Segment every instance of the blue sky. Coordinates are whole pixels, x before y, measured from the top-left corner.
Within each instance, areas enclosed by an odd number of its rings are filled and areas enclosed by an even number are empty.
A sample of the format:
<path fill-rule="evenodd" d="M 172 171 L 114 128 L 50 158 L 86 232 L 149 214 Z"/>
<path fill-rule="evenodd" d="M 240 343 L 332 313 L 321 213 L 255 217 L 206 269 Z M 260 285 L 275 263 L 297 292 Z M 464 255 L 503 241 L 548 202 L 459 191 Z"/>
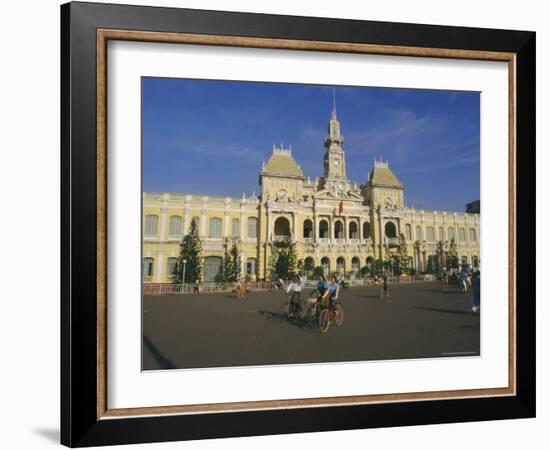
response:
<path fill-rule="evenodd" d="M 292 147 L 293 155 L 307 176 L 314 178 L 323 174 L 323 144 L 332 107 L 332 86 L 150 78 L 143 78 L 143 189 L 147 192 L 169 192 L 237 196 L 259 192 L 258 175 L 263 161 L 268 161 L 274 143 Z M 480 187 L 479 153 L 480 131 L 479 93 L 385 88 L 336 87 L 336 107 L 344 139 L 348 177 L 360 184 L 364 183 L 376 157 L 389 161 L 390 167 L 405 185 L 405 201 L 407 205 L 429 209 L 463 211 L 465 203 L 478 199 Z"/>

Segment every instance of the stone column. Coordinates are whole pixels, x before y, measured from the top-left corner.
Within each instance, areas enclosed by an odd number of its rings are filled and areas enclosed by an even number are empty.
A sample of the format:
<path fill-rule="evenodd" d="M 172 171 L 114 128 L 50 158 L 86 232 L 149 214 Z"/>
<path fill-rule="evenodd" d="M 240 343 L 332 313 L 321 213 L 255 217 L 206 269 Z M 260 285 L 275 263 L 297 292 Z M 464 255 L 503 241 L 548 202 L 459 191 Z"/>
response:
<path fill-rule="evenodd" d="M 203 201 L 201 211 L 201 221 L 200 234 L 201 238 L 202 238 L 206 237 L 207 223 L 207 215 L 206 217 L 207 211 L 207 198 L 203 198 Z"/>
<path fill-rule="evenodd" d="M 346 242 L 349 242 L 350 237 L 349 234 L 349 218 L 346 214 L 346 216 L 344 216 L 344 229 L 345 227 L 344 236 Z"/>
<path fill-rule="evenodd" d="M 229 236 L 230 234 L 230 213 L 227 209 L 225 212 L 224 210 L 224 227 L 222 237 L 224 238 Z"/>
<path fill-rule="evenodd" d="M 361 217 L 359 217 L 358 222 L 359 230 L 359 234 L 360 242 L 362 242 L 364 238 L 363 231 L 363 227 L 364 223 L 361 219 Z"/>
<path fill-rule="evenodd" d="M 190 218 L 187 204 L 186 204 L 183 211 L 183 235 L 189 234 L 188 233 L 188 232 L 190 224 Z"/>
<path fill-rule="evenodd" d="M 379 234 L 380 238 L 379 247 L 379 258 L 377 259 L 384 260 L 384 225 L 382 219 L 382 217 L 380 211 L 378 211 L 378 216 Z"/>
<path fill-rule="evenodd" d="M 271 241 L 272 239 L 273 226 L 272 215 L 271 211 L 268 211 L 267 216 L 267 241 Z"/>
<path fill-rule="evenodd" d="M 313 214 L 313 235 L 312 237 L 314 242 L 317 242 L 318 240 L 319 233 L 318 230 L 318 223 L 316 211 L 314 209 Z"/>
<path fill-rule="evenodd" d="M 246 237 L 246 232 L 245 232 L 247 224 L 244 222 L 247 222 L 245 214 L 241 205 L 239 221 L 240 219 L 240 240 L 244 242 L 244 241 Z"/>
<path fill-rule="evenodd" d="M 335 241 L 334 240 L 334 230 L 335 222 L 333 219 L 333 217 L 329 217 L 330 235 L 331 242 Z"/>
<path fill-rule="evenodd" d="M 159 239 L 161 242 L 165 241 L 166 231 L 166 218 L 167 208 L 164 204 L 161 208 L 161 212 L 160 227 Z"/>
<path fill-rule="evenodd" d="M 298 241 L 298 228 L 297 211 L 295 211 L 292 213 L 293 219 L 293 229 L 291 234 L 293 242 L 294 241 Z"/>
<path fill-rule="evenodd" d="M 156 263 L 155 272 L 155 281 L 156 283 L 160 283 L 162 278 L 161 279 L 163 271 L 164 273 L 164 268 L 163 253 L 159 251 Z"/>

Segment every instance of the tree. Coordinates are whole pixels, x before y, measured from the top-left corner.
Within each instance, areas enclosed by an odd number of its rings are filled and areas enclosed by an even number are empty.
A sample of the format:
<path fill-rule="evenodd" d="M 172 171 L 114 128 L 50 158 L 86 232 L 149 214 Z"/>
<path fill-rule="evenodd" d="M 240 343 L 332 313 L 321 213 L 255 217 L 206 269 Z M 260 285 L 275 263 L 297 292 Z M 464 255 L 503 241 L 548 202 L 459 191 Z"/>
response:
<path fill-rule="evenodd" d="M 283 241 L 274 244 L 274 251 L 276 248 L 276 258 L 274 266 L 275 276 L 279 278 L 287 279 L 292 277 L 298 273 L 298 260 L 295 245 L 289 237 L 285 237 Z"/>
<path fill-rule="evenodd" d="M 452 238 L 449 245 L 449 249 L 447 261 L 449 268 L 454 269 L 458 269 L 458 254 L 455 241 L 454 238 Z"/>
<path fill-rule="evenodd" d="M 434 258 L 431 256 L 429 256 L 426 270 L 426 273 L 431 274 L 433 274 L 435 270 Z"/>
<path fill-rule="evenodd" d="M 240 281 L 242 272 L 242 264 L 239 249 L 236 242 L 234 242 L 230 252 L 231 264 L 232 271 L 231 275 L 231 279 L 227 281 L 236 282 Z"/>
<path fill-rule="evenodd" d="M 202 244 L 198 234 L 198 229 L 196 220 L 192 220 L 189 232 L 188 234 L 184 236 L 180 244 L 180 253 L 178 258 L 177 271 L 174 280 L 175 283 L 189 283 L 202 278 L 203 267 Z M 183 272 L 184 266 L 185 264 L 185 279 Z M 184 259 L 187 263 L 183 263 Z"/>
<path fill-rule="evenodd" d="M 399 239 L 399 269 L 401 274 L 409 274 L 409 263 L 407 246 L 404 234 L 401 233 Z"/>
<path fill-rule="evenodd" d="M 321 275 L 324 275 L 324 270 L 322 266 L 316 266 L 313 270 L 312 272 L 313 276 L 317 278 Z"/>
<path fill-rule="evenodd" d="M 242 265 L 241 258 L 238 246 L 236 242 L 234 242 L 229 250 L 229 241 L 227 238 L 224 245 L 223 271 L 223 275 L 220 281 L 227 282 L 235 282 L 240 281 L 242 272 Z"/>
<path fill-rule="evenodd" d="M 307 276 L 311 276 L 313 269 L 314 271 L 313 260 L 309 258 L 305 258 L 307 259 L 303 260 L 303 273 Z"/>
<path fill-rule="evenodd" d="M 272 253 L 269 258 L 268 263 L 268 269 L 269 279 L 272 280 L 277 280 L 278 278 L 276 267 L 277 262 L 279 254 L 276 248 L 274 246 L 272 249 Z"/>
<path fill-rule="evenodd" d="M 360 270 L 361 275 L 362 277 L 366 277 L 371 270 L 372 269 L 368 266 L 363 266 Z"/>
<path fill-rule="evenodd" d="M 223 273 L 222 282 L 228 282 L 231 278 L 234 271 L 231 256 L 229 252 L 229 241 L 230 240 L 226 239 L 224 245 L 223 269 Z"/>
<path fill-rule="evenodd" d="M 384 269 L 384 263 L 381 259 L 377 259 L 374 264 L 374 273 L 380 275 L 378 276 L 383 275 Z"/>
<path fill-rule="evenodd" d="M 441 272 L 445 266 L 445 258 L 444 245 L 443 241 L 439 240 L 437 246 L 437 250 L 438 266 L 438 270 Z"/>

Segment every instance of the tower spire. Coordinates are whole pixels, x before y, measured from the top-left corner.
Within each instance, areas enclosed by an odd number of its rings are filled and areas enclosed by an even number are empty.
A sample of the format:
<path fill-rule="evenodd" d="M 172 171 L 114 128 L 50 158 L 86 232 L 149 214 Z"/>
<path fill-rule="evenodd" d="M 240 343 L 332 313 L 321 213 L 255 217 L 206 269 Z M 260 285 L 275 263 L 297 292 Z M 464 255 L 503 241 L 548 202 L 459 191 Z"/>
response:
<path fill-rule="evenodd" d="M 333 103 L 332 116 L 332 120 L 337 120 L 336 106 L 336 102 L 335 87 L 333 87 Z"/>

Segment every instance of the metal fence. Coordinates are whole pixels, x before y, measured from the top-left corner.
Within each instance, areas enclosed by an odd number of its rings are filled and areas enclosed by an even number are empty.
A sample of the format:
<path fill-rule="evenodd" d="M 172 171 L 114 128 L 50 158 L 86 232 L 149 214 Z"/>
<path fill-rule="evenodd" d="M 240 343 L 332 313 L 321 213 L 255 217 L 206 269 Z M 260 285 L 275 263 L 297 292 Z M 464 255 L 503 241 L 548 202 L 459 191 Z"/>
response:
<path fill-rule="evenodd" d="M 211 283 L 201 283 L 199 286 L 199 292 L 203 293 L 230 292 L 236 289 L 237 286 L 246 286 L 247 291 L 263 291 L 276 290 L 274 282 L 254 282 L 232 283 Z M 194 292 L 194 284 L 175 284 L 165 283 L 163 284 L 143 284 L 143 294 L 148 295 L 185 294 L 190 294 Z M 402 277 L 396 276 L 387 278 L 390 284 L 410 283 L 420 281 L 429 281 L 422 275 L 418 276 L 412 276 Z M 356 287 L 376 286 L 372 279 L 360 279 L 348 279 L 344 281 L 349 285 Z M 305 289 L 309 288 L 313 289 L 317 284 L 317 280 L 307 280 L 302 283 Z"/>

